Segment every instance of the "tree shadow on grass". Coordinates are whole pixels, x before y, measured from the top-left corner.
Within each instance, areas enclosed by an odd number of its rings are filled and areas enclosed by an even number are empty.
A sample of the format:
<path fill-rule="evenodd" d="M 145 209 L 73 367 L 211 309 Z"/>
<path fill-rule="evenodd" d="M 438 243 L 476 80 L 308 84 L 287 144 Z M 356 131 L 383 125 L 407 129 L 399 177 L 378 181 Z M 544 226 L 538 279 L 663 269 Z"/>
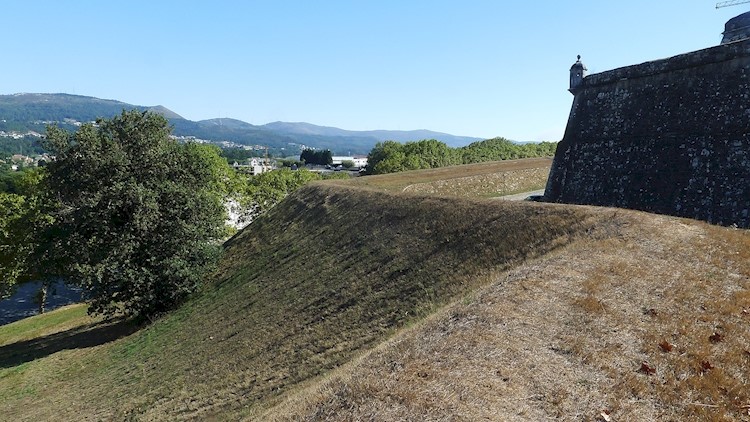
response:
<path fill-rule="evenodd" d="M 101 345 L 128 335 L 138 330 L 141 327 L 132 320 L 106 321 L 85 325 L 68 330 L 33 339 L 0 346 L 0 369 L 13 367 L 36 359 L 45 357 L 63 350 L 80 349 Z"/>

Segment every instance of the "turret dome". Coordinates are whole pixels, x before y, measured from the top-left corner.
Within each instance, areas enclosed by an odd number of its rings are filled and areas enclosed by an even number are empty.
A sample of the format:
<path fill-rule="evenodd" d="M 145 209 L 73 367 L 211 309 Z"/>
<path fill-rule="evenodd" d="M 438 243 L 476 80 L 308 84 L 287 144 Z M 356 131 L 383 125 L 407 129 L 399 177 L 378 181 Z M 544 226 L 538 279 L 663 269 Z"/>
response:
<path fill-rule="evenodd" d="M 578 69 L 579 69 L 585 72 L 587 69 L 585 65 L 581 62 L 581 56 L 579 55 L 577 56 L 577 60 L 571 67 L 571 71 Z"/>

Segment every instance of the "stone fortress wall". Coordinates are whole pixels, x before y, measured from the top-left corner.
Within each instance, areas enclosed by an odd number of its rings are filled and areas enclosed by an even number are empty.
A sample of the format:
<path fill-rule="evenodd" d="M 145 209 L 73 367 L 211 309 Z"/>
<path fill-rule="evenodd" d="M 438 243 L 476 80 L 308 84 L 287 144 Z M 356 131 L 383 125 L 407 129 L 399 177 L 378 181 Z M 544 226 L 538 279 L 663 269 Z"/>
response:
<path fill-rule="evenodd" d="M 580 73 L 580 60 L 571 70 L 571 91 L 575 96 L 563 140 L 559 143 L 544 195 L 546 201 L 620 207 L 698 219 L 718 224 L 750 228 L 750 38 L 698 51 L 578 78 L 573 72 Z"/>

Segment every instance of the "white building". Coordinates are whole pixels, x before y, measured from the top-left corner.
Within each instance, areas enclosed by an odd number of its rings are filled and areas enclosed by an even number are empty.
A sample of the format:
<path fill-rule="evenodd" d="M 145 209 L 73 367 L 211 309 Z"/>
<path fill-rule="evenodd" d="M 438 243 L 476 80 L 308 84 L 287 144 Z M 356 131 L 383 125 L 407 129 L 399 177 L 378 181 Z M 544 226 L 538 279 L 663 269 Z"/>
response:
<path fill-rule="evenodd" d="M 241 169 L 245 171 L 251 175 L 256 175 L 264 173 L 270 171 L 274 169 L 274 167 L 267 163 L 263 159 L 259 158 L 252 158 L 247 161 L 246 164 L 241 164 L 235 161 L 232 166 L 236 169 Z"/>
<path fill-rule="evenodd" d="M 350 161 L 354 163 L 354 167 L 361 168 L 365 167 L 367 164 L 367 156 L 332 156 L 332 165 L 341 165 L 345 161 Z"/>

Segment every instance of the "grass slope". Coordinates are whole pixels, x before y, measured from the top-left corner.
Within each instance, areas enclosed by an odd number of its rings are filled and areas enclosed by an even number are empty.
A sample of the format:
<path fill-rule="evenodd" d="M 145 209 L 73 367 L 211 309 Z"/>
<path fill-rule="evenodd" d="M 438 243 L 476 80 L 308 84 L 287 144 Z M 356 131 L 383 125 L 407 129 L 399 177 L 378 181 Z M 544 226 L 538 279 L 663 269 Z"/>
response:
<path fill-rule="evenodd" d="M 197 418 L 233 418 L 261 413 L 285 394 L 310 383 L 386 340 L 401 328 L 417 322 L 445 304 L 489 282 L 493 274 L 554 250 L 585 234 L 607 218 L 578 208 L 528 203 L 512 203 L 388 193 L 327 184 L 313 184 L 297 192 L 227 243 L 226 256 L 215 282 L 188 304 L 143 330 L 113 342 L 78 347 L 65 342 L 87 330 L 96 330 L 95 337 L 127 335 L 129 327 L 120 324 L 79 327 L 27 343 L 10 340 L 0 343 L 0 356 L 13 356 L 0 362 L 1 414 L 13 420 L 86 419 L 179 420 Z"/>
<path fill-rule="evenodd" d="M 258 419 L 310 421 L 315 420 L 489 420 L 520 421 L 535 420 L 642 421 L 750 421 L 750 233 L 695 222 L 626 211 L 613 213 L 606 235 L 582 238 L 569 246 L 494 277 L 493 281 L 472 296 L 443 309 L 423 324 L 401 334 L 332 376 L 325 382 L 293 395 Z"/>
<path fill-rule="evenodd" d="M 552 158 L 532 158 L 480 163 L 423 170 L 419 170 L 355 178 L 349 181 L 338 181 L 337 183 L 352 186 L 363 187 L 390 192 L 399 192 L 408 191 L 440 196 L 483 197 L 505 195 L 542 189 L 545 185 L 552 161 Z"/>

